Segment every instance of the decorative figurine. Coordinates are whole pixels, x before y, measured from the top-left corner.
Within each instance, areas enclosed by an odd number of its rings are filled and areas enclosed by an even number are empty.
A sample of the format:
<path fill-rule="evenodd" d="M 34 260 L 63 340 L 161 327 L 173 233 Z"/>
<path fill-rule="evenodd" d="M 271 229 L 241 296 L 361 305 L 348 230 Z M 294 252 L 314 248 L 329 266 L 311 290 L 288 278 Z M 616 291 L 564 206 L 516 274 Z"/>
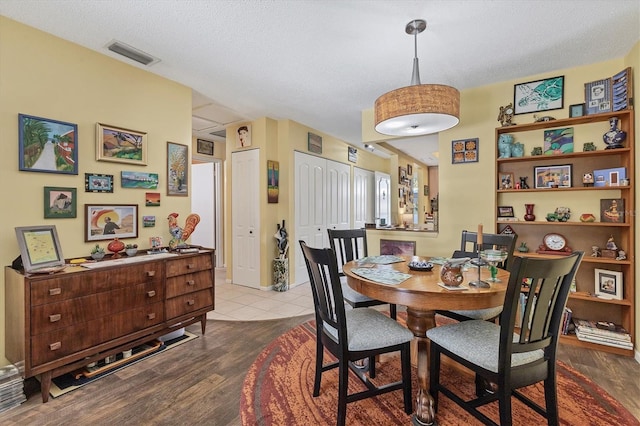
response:
<path fill-rule="evenodd" d="M 559 207 L 555 209 L 554 213 L 550 213 L 546 215 L 546 220 L 550 222 L 567 222 L 571 215 L 570 208 L 566 207 Z"/>
<path fill-rule="evenodd" d="M 528 177 L 526 176 L 522 177 L 519 177 L 520 181 L 520 189 L 530 189 L 530 188 L 527 182 Z"/>
<path fill-rule="evenodd" d="M 525 253 L 529 252 L 529 248 L 527 247 L 526 242 L 523 241 L 519 247 L 516 249 L 520 252 Z"/>
<path fill-rule="evenodd" d="M 514 157 L 523 157 L 524 155 L 524 146 L 522 143 L 516 142 L 511 147 L 511 156 Z"/>
<path fill-rule="evenodd" d="M 543 154 L 543 150 L 542 147 L 534 147 L 531 153 L 532 156 L 538 156 Z"/>
<path fill-rule="evenodd" d="M 609 120 L 610 125 L 610 129 L 603 135 L 603 139 L 607 147 L 604 149 L 612 149 L 623 148 L 623 143 L 625 140 L 627 135 L 626 132 L 618 128 L 618 117 L 611 117 Z"/>
<path fill-rule="evenodd" d="M 588 142 L 583 144 L 583 150 L 584 152 L 591 151 L 596 151 L 597 149 L 594 143 L 592 142 Z"/>
<path fill-rule="evenodd" d="M 585 214 L 581 214 L 580 219 L 581 222 L 595 222 L 595 218 L 596 219 L 594 215 L 590 213 L 583 213 Z"/>
<path fill-rule="evenodd" d="M 177 221 L 178 213 L 171 213 L 168 217 L 169 230 L 172 237 L 169 243 L 169 246 L 172 250 L 176 248 L 185 247 L 186 245 L 186 241 L 193 232 L 200 221 L 200 217 L 197 213 L 192 213 L 188 215 L 185 221 L 185 226 L 182 228 L 178 226 Z"/>
<path fill-rule="evenodd" d="M 606 244 L 606 248 L 610 250 L 616 250 L 617 248 L 617 246 L 614 240 L 613 235 L 611 235 Z"/>
<path fill-rule="evenodd" d="M 502 127 L 510 126 L 516 124 L 512 122 L 514 112 L 513 107 L 513 102 L 504 107 L 501 106 L 499 110 L 499 114 L 497 119 L 501 124 Z"/>
<path fill-rule="evenodd" d="M 548 116 L 542 116 L 540 117 L 535 114 L 533 115 L 534 121 L 535 122 L 546 122 L 556 120 L 554 117 Z"/>
<path fill-rule="evenodd" d="M 594 246 L 591 247 L 592 251 L 591 257 L 599 257 L 601 256 L 600 249 L 599 247 L 594 245 Z"/>
<path fill-rule="evenodd" d="M 623 250 L 619 250 L 618 253 L 618 257 L 617 255 L 616 260 L 625 260 L 626 258 L 626 254 Z"/>
<path fill-rule="evenodd" d="M 606 245 L 606 249 L 601 250 L 601 253 L 602 257 L 607 258 L 615 259 L 619 256 L 618 247 L 614 240 L 614 238 L 612 234 L 608 240 L 607 239 Z"/>
<path fill-rule="evenodd" d="M 594 184 L 594 178 L 593 173 L 584 173 L 583 176 L 583 186 L 587 187 L 589 186 L 593 186 Z"/>
<path fill-rule="evenodd" d="M 500 134 L 498 141 L 498 146 L 500 154 L 499 158 L 511 158 L 511 147 L 514 141 L 513 136 L 508 134 Z"/>

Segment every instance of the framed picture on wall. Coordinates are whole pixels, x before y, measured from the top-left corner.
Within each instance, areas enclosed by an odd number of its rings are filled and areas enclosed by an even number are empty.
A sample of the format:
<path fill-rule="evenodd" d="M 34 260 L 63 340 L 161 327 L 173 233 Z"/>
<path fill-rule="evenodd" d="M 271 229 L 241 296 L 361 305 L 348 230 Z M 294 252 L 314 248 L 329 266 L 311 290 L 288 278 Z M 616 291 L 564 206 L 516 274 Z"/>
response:
<path fill-rule="evenodd" d="M 514 100 L 513 105 L 515 106 L 514 115 L 559 109 L 563 109 L 564 83 L 564 75 L 550 78 L 523 83 L 514 85 Z"/>
<path fill-rule="evenodd" d="M 278 203 L 279 191 L 279 162 L 277 161 L 267 160 L 268 184 L 268 203 Z"/>
<path fill-rule="evenodd" d="M 103 161 L 116 162 L 143 165 L 147 165 L 147 153 L 148 147 L 147 138 L 147 134 L 143 132 L 122 128 L 100 123 L 97 123 L 96 130 L 96 161 Z"/>
<path fill-rule="evenodd" d="M 210 155 L 214 155 L 214 143 L 215 142 L 202 139 L 197 139 L 197 153 L 200 154 Z"/>
<path fill-rule="evenodd" d="M 138 237 L 138 204 L 107 204 L 101 205 L 85 204 L 85 241 L 113 240 L 116 237 L 120 239 Z"/>
<path fill-rule="evenodd" d="M 113 176 L 114 175 L 85 173 L 85 192 L 102 192 L 113 193 Z"/>
<path fill-rule="evenodd" d="M 188 152 L 188 146 L 181 144 L 171 142 L 167 142 L 167 196 L 188 196 L 188 163 L 189 159 Z"/>
<path fill-rule="evenodd" d="M 77 124 L 23 114 L 18 114 L 19 146 L 19 171 L 25 171 L 68 174 L 78 175 Z"/>
<path fill-rule="evenodd" d="M 49 187 L 44 187 L 44 218 L 75 218 L 77 215 L 77 199 L 76 195 L 77 189 L 75 188 Z"/>

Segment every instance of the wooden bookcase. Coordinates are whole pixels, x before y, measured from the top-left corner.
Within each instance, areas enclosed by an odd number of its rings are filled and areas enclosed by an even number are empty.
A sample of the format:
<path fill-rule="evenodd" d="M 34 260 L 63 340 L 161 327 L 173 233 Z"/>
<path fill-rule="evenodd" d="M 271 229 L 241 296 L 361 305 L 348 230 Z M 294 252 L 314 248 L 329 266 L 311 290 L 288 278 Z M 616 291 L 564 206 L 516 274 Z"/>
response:
<path fill-rule="evenodd" d="M 585 255 L 576 277 L 576 292 L 571 292 L 567 306 L 572 309 L 574 317 L 599 321 L 610 321 L 623 326 L 635 338 L 635 249 L 634 245 L 635 225 L 635 166 L 634 162 L 635 138 L 633 109 L 614 112 L 497 128 L 495 132 L 496 144 L 500 135 L 509 134 L 525 146 L 525 157 L 496 158 L 496 181 L 495 206 L 513 206 L 517 220 L 507 222 L 496 219 L 496 230 L 501 233 L 508 224 L 518 235 L 518 246 L 525 241 L 530 251 L 526 253 L 516 252 L 518 256 L 550 256 L 535 253 L 545 234 L 553 232 L 563 234 L 572 249 L 584 251 Z M 531 156 L 533 147 L 543 146 L 544 130 L 574 128 L 574 153 Z M 595 296 L 595 269 L 604 269 L 623 273 L 623 296 L 621 300 L 604 299 Z M 556 166 L 571 165 L 572 187 L 544 188 L 536 189 L 534 167 Z M 582 186 L 583 174 L 609 168 L 625 168 L 629 184 L 624 186 Z M 621 199 L 624 203 L 624 223 L 601 222 L 600 199 Z M 624 148 L 606 150 L 602 135 L 609 130 L 610 117 L 619 117 L 619 128 L 627 132 Z M 592 246 L 603 248 L 612 235 L 619 249 L 625 250 L 626 260 L 592 256 Z M 561 342 L 629 356 L 633 356 L 633 351 L 580 341 L 573 335 L 563 335 Z M 519 177 L 527 176 L 530 189 L 501 189 L 500 173 L 513 173 L 515 182 L 519 182 Z M 556 207 L 569 207 L 572 213 L 568 222 L 547 222 L 546 213 L 553 213 Z M 534 204 L 535 221 L 523 220 L 525 210 L 524 204 Z M 592 213 L 596 218 L 596 222 L 580 222 L 580 216 L 584 213 Z M 583 145 L 587 142 L 594 142 L 598 150 L 583 152 Z"/>

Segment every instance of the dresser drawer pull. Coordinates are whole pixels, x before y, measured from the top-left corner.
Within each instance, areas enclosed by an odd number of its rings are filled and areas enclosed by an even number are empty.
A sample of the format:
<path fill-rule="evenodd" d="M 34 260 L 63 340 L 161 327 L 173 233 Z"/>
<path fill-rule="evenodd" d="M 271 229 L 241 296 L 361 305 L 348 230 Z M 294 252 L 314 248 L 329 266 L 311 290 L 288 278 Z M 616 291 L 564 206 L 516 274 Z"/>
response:
<path fill-rule="evenodd" d="M 149 320 L 151 320 L 155 319 L 156 315 L 155 313 L 149 313 L 147 316 Z"/>
<path fill-rule="evenodd" d="M 188 264 L 187 267 L 187 269 L 193 269 L 195 268 L 195 264 Z"/>
<path fill-rule="evenodd" d="M 186 283 L 187 285 L 192 286 L 195 284 L 195 280 L 188 280 Z"/>
<path fill-rule="evenodd" d="M 61 318 L 61 314 L 54 314 L 49 316 L 49 319 L 51 323 L 59 321 Z"/>
<path fill-rule="evenodd" d="M 61 342 L 56 342 L 49 345 L 51 351 L 53 351 L 57 350 L 61 348 Z"/>
<path fill-rule="evenodd" d="M 189 306 L 193 306 L 195 303 L 196 302 L 192 299 L 191 299 L 187 301 L 187 305 Z"/>
<path fill-rule="evenodd" d="M 156 271 L 147 271 L 147 276 L 150 277 L 154 277 L 156 273 Z"/>
<path fill-rule="evenodd" d="M 50 296 L 59 295 L 61 294 L 61 288 L 52 288 L 50 289 L 49 290 L 49 294 Z"/>
<path fill-rule="evenodd" d="M 154 290 L 149 291 L 147 293 L 148 297 L 154 297 L 156 295 L 156 291 Z"/>

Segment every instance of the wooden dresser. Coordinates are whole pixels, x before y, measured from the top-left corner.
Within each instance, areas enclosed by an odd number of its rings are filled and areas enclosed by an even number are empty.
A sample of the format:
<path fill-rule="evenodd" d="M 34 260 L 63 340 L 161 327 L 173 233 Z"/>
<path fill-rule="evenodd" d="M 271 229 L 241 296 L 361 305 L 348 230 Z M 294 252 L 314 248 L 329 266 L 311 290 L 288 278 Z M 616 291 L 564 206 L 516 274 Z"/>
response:
<path fill-rule="evenodd" d="M 43 402 L 47 402 L 52 378 L 77 369 L 87 364 L 136 346 L 190 324 L 200 322 L 203 335 L 206 327 L 206 313 L 214 309 L 214 250 L 201 250 L 197 253 L 174 255 L 144 255 L 96 264 L 90 269 L 79 266 L 69 266 L 62 272 L 50 275 L 25 275 L 9 267 L 5 267 L 5 353 L 9 361 L 24 369 L 24 378 L 41 375 L 41 389 Z"/>

